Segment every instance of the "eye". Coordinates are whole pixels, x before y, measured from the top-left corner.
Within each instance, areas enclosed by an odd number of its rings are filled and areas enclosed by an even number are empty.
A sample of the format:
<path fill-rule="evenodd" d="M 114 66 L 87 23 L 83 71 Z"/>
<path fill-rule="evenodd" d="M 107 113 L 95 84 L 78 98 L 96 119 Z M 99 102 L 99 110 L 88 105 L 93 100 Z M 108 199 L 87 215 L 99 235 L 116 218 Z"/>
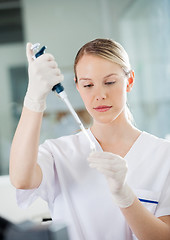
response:
<path fill-rule="evenodd" d="M 111 82 L 106 82 L 105 85 L 111 85 L 115 83 L 115 81 L 109 81 Z"/>
<path fill-rule="evenodd" d="M 88 84 L 83 86 L 86 88 L 89 88 L 93 86 L 93 84 Z"/>

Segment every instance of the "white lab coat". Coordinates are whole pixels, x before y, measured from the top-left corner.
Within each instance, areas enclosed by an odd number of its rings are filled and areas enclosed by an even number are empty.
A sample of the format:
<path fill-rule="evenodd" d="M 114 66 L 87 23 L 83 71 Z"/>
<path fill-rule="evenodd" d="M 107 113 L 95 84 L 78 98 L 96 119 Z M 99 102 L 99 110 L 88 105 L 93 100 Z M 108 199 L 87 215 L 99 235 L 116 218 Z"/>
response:
<path fill-rule="evenodd" d="M 113 203 L 111 194 L 105 177 L 95 169 L 91 169 L 88 165 L 87 158 L 90 152 L 89 142 L 81 131 L 78 134 L 45 141 L 39 148 L 38 162 L 43 172 L 43 179 L 39 188 L 31 190 L 17 190 L 17 200 L 20 207 L 27 207 L 39 196 L 48 202 L 49 207 L 51 214 L 53 220 L 63 220 L 68 226 L 71 240 L 126 240 L 136 239 L 127 224 L 119 208 Z M 170 214 L 170 142 L 156 137 L 143 131 L 125 157 L 128 166 L 127 181 L 130 186 L 147 209 L 153 213 L 157 217 Z M 96 145 L 97 151 L 102 151 L 101 147 L 92 134 L 88 129 L 90 136 Z"/>

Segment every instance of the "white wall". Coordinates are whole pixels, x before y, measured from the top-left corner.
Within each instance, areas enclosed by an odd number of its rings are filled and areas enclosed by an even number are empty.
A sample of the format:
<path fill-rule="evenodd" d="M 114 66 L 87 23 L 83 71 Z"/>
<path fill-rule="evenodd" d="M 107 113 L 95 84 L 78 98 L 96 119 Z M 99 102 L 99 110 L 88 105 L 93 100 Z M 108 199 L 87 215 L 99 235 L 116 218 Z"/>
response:
<path fill-rule="evenodd" d="M 96 0 L 91 1 L 89 0 L 86 1 L 82 0 L 71 0 L 73 1 L 65 0 L 61 1 L 57 0 L 48 0 L 50 1 L 42 0 L 23 0 L 24 14 L 25 29 L 26 41 L 28 40 L 34 42 L 38 41 L 48 46 L 48 51 L 54 54 L 61 68 L 73 66 L 73 60 L 78 49 L 81 45 L 87 41 L 100 36 L 103 34 L 101 14 L 101 10 L 100 1 Z"/>
<path fill-rule="evenodd" d="M 13 135 L 13 127 L 12 110 L 13 104 L 11 100 L 11 89 L 9 72 L 9 68 L 11 67 L 18 66 L 22 66 L 26 63 L 25 52 L 25 46 L 22 45 L 24 44 L 9 44 L 5 45 L 0 45 L 0 156 L 6 164 L 4 164 L 0 162 L 1 171 L 3 171 L 7 172 L 8 169 L 9 153 L 11 142 Z"/>
<path fill-rule="evenodd" d="M 161 1 L 157 0 L 148 1 L 144 0 L 142 1 L 136 1 L 128 10 L 124 15 L 120 22 L 120 34 L 123 45 L 128 52 L 134 69 L 136 74 L 136 80 L 133 91 L 129 94 L 129 98 L 136 121 L 138 127 L 161 137 L 166 137 L 166 135 L 170 133 L 170 123 L 169 119 L 170 113 L 170 96 L 169 92 L 170 86 L 170 47 L 169 43 L 170 35 L 170 19 L 169 15 L 170 7 L 170 1 L 164 0 Z"/>

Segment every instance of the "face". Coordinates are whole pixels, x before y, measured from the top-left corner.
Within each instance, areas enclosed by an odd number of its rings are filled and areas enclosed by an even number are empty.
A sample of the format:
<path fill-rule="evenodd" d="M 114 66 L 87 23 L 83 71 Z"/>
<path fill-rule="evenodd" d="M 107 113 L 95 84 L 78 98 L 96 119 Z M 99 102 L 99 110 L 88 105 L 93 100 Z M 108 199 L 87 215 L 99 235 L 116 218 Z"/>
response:
<path fill-rule="evenodd" d="M 110 123 L 114 120 L 120 118 L 121 115 L 125 115 L 125 109 L 127 96 L 127 91 L 130 91 L 131 87 L 133 83 L 128 80 L 122 68 L 117 64 L 110 61 L 97 56 L 91 55 L 84 55 L 79 61 L 76 67 L 77 77 L 77 88 L 83 100 L 87 110 L 92 117 L 94 121 L 100 123 Z"/>

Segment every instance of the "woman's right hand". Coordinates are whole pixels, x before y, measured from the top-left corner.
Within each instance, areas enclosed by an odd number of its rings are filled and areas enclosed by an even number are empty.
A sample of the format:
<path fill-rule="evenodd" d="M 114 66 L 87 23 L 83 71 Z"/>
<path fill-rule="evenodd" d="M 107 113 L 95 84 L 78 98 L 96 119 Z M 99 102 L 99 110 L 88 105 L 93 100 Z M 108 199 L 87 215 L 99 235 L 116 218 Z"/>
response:
<path fill-rule="evenodd" d="M 52 90 L 53 86 L 61 82 L 64 78 L 60 71 L 56 62 L 54 58 L 51 54 L 46 53 L 34 60 L 33 57 L 33 52 L 31 49 L 32 44 L 31 43 L 27 43 L 26 49 L 26 53 L 28 61 L 28 69 L 29 81 L 26 95 L 24 101 L 24 106 L 33 111 L 38 112 L 42 112 L 45 110 L 46 106 L 46 98 L 49 92 Z"/>

